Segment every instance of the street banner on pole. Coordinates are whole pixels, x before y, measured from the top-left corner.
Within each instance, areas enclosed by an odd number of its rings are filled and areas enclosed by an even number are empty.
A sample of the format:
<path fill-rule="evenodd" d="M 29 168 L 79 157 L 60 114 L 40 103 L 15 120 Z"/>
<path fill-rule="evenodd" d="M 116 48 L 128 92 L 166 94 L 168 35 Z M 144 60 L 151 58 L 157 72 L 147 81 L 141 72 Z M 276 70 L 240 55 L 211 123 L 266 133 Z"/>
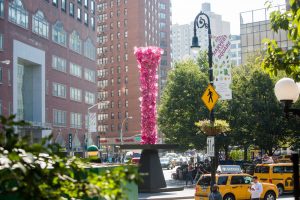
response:
<path fill-rule="evenodd" d="M 89 113 L 89 133 L 96 132 L 97 132 L 97 126 L 96 113 Z"/>
<path fill-rule="evenodd" d="M 230 49 L 231 45 L 230 40 L 230 35 L 222 35 L 218 36 L 213 36 L 212 38 L 213 62 L 213 69 L 214 85 L 218 94 L 220 95 L 220 99 L 223 100 L 228 100 L 232 99 L 232 91 L 230 87 L 231 82 L 232 80 L 231 76 L 231 72 Z"/>

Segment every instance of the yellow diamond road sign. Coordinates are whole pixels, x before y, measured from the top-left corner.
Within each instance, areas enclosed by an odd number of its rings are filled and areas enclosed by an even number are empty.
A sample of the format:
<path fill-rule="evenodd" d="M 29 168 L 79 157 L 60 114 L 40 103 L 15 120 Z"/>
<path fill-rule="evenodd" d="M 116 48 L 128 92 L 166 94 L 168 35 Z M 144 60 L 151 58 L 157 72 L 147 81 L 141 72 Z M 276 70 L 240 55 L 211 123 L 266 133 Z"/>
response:
<path fill-rule="evenodd" d="M 210 83 L 207 88 L 201 98 L 204 103 L 209 110 L 211 111 L 214 107 L 219 98 L 219 96 L 217 92 L 216 92 L 214 88 Z"/>

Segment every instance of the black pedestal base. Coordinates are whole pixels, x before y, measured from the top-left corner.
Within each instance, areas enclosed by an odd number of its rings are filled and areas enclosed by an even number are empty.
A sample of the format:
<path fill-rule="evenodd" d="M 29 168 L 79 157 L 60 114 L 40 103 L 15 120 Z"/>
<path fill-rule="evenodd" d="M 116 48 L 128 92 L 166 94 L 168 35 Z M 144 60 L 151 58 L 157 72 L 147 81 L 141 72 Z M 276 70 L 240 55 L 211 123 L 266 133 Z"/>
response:
<path fill-rule="evenodd" d="M 139 173 L 141 173 L 143 182 L 139 184 L 138 189 L 139 187 L 139 192 L 144 193 L 154 193 L 158 192 L 177 191 L 185 189 L 182 187 L 167 187 L 164 177 L 158 154 L 158 150 L 156 149 L 143 149 L 140 160 Z"/>

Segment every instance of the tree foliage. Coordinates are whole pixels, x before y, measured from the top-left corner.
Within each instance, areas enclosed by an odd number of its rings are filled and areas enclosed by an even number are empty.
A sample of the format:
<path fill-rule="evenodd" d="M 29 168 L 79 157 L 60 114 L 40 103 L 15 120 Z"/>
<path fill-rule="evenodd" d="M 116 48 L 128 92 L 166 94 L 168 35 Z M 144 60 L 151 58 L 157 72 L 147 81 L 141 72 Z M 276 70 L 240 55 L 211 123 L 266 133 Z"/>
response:
<path fill-rule="evenodd" d="M 208 76 L 199 70 L 199 66 L 192 60 L 187 60 L 175 64 L 175 66 L 173 70 L 169 72 L 167 83 L 161 98 L 158 113 L 158 121 L 159 129 L 165 136 L 166 142 L 179 144 L 186 149 L 191 148 L 203 149 L 205 146 L 205 137 L 201 137 L 197 135 L 198 129 L 195 125 L 195 122 L 208 117 L 208 112 L 205 106 L 201 100 L 201 96 L 206 88 L 208 83 Z"/>
<path fill-rule="evenodd" d="M 14 115 L 7 118 L 0 116 L 1 121 L 0 128 L 0 198 L 34 199 L 38 200 L 55 199 L 83 199 L 97 197 L 108 199 L 126 199 L 125 188 L 126 183 L 137 182 L 139 179 L 136 168 L 131 166 L 119 167 L 105 170 L 100 176 L 87 169 L 92 167 L 90 165 L 75 157 L 71 158 L 62 157 L 58 156 L 57 151 L 59 147 L 55 145 L 46 147 L 45 140 L 40 144 L 29 144 L 26 139 L 15 133 L 15 127 L 26 126 L 30 126 L 23 121 L 17 122 L 14 121 Z"/>
<path fill-rule="evenodd" d="M 296 81 L 300 81 L 300 58 L 299 56 L 300 50 L 300 2 L 299 0 L 289 0 L 290 9 L 285 12 L 281 13 L 280 11 L 273 11 L 270 15 L 271 28 L 276 32 L 283 30 L 287 31 L 288 35 L 288 39 L 292 42 L 292 46 L 289 45 L 289 49 L 281 48 L 275 40 L 266 39 L 265 42 L 267 47 L 265 56 L 262 63 L 262 67 L 272 74 L 277 75 L 279 70 L 285 71 L 287 75 L 292 76 Z"/>
<path fill-rule="evenodd" d="M 258 146 L 262 149 L 271 154 L 283 144 L 290 141 L 291 133 L 299 132 L 292 123 L 297 123 L 295 120 L 287 121 L 284 116 L 283 111 L 275 96 L 273 88 L 276 80 L 273 79 L 259 68 L 259 63 L 253 61 L 247 63 L 247 64 L 233 70 L 233 81 L 232 85 L 233 95 L 233 99 L 228 103 L 231 111 L 230 119 L 233 136 L 238 139 L 236 145 L 241 145 L 246 149 L 253 144 Z"/>

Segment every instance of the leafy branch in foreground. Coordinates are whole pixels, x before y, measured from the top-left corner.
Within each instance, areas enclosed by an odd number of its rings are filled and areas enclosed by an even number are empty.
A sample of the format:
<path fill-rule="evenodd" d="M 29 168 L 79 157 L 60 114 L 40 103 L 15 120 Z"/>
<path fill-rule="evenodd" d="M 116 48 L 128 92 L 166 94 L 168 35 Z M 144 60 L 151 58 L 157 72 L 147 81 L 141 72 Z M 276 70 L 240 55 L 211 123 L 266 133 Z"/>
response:
<path fill-rule="evenodd" d="M 105 199 L 127 199 L 125 185 L 130 182 L 137 183 L 139 179 L 137 168 L 129 165 L 116 167 L 107 167 L 102 173 L 98 174 L 94 172 L 90 164 L 84 163 L 81 159 L 73 157 L 72 158 L 62 157 L 58 155 L 57 149 L 59 149 L 57 145 L 45 145 L 46 139 L 39 144 L 35 144 L 29 145 L 28 140 L 15 132 L 15 127 L 20 127 L 30 125 L 22 121 L 14 122 L 14 115 L 7 118 L 0 116 L 0 199 L 14 197 L 18 199 L 34 199 L 38 200 L 55 199 L 84 199 L 98 197 Z"/>

